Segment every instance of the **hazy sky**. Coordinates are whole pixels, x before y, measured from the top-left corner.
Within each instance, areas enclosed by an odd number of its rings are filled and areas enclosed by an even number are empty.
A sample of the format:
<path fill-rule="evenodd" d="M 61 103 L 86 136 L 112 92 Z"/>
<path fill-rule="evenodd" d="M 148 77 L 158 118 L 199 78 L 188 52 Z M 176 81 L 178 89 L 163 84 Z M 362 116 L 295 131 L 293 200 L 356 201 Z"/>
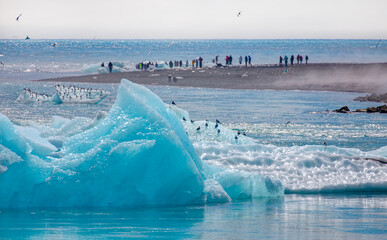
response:
<path fill-rule="evenodd" d="M 137 39 L 153 38 L 160 39 L 199 39 L 228 38 L 259 39 L 328 38 L 387 39 L 387 0 L 231 0 L 99 0 L 0 0 L 0 38 L 4 39 L 15 38 L 25 38 L 27 35 L 34 39 L 73 38 L 82 39 L 86 38 Z M 20 20 L 16 22 L 16 17 L 22 13 Z M 237 17 L 238 11 L 242 11 L 242 15 Z"/>

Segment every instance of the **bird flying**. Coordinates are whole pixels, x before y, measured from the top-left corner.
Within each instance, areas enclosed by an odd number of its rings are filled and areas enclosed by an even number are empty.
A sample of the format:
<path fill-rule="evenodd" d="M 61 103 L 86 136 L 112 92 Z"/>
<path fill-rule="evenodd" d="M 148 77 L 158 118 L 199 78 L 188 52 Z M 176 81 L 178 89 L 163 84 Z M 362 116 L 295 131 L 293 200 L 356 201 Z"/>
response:
<path fill-rule="evenodd" d="M 237 13 L 237 17 L 240 17 L 242 13 L 242 11 L 240 11 Z"/>
<path fill-rule="evenodd" d="M 16 21 L 19 21 L 19 17 L 20 18 L 22 14 L 20 14 L 16 19 Z"/>

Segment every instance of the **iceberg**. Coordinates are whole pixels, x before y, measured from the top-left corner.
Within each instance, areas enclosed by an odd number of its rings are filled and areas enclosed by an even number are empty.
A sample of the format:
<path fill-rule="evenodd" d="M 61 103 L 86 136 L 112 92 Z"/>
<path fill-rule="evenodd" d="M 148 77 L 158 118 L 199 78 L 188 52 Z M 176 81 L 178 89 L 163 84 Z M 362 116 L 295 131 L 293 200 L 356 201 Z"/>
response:
<path fill-rule="evenodd" d="M 58 117 L 54 118 L 51 127 L 43 128 L 25 129 L 31 127 L 14 126 L 6 116 L 0 114 L 0 170 L 0 208 L 112 206 L 123 207 L 200 204 L 229 201 L 234 197 L 283 196 L 284 190 L 280 182 L 268 180 L 257 173 L 250 177 L 248 173 L 229 172 L 219 169 L 215 171 L 200 159 L 193 146 L 182 121 L 175 112 L 156 95 L 146 88 L 123 79 L 119 87 L 116 101 L 108 114 L 100 114 L 93 120 L 78 118 L 67 120 Z"/>

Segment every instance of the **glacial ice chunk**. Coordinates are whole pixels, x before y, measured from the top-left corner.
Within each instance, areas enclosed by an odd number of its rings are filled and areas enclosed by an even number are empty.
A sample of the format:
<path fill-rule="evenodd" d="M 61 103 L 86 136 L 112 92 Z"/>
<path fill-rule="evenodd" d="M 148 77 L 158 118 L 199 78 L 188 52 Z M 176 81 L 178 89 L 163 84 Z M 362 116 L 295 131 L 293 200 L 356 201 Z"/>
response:
<path fill-rule="evenodd" d="M 280 183 L 261 176 L 257 173 L 252 174 L 241 172 L 220 170 L 215 172 L 199 158 L 186 132 L 191 130 L 184 126 L 181 119 L 161 99 L 146 88 L 123 79 L 118 90 L 117 100 L 108 114 L 100 114 L 94 119 L 77 118 L 70 120 L 54 117 L 52 127 L 35 127 L 33 132 L 26 133 L 27 127 L 19 127 L 19 132 L 5 116 L 0 114 L 0 164 L 2 165 L 0 175 L 0 208 L 107 206 L 140 206 L 202 204 L 212 202 L 222 202 L 229 201 L 233 198 L 284 195 Z M 226 138 L 235 134 L 221 126 Z"/>

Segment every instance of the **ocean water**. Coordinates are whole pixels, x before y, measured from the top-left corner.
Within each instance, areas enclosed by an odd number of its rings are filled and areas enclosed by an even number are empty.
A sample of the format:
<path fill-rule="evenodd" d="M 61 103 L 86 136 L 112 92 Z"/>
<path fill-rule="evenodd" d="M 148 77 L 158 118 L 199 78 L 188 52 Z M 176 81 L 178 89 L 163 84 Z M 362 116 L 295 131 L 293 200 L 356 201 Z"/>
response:
<path fill-rule="evenodd" d="M 98 65 L 98 57 L 114 56 L 124 62 L 124 51 L 108 49 L 107 41 L 97 40 L 102 45 L 98 48 L 93 41 L 64 40 L 55 47 L 46 48 L 56 52 L 63 43 L 71 45 L 62 56 L 42 57 L 39 53 L 41 46 L 52 42 L 35 40 L 31 42 L 2 40 L 2 44 L 14 45 L 19 42 L 22 46 L 7 46 L 8 51 L 0 54 L 9 57 L 1 74 L 0 93 L 0 239 L 72 239 L 115 238 L 268 239 L 384 239 L 387 233 L 387 165 L 376 160 L 387 160 L 387 114 L 342 114 L 326 112 L 347 105 L 352 109 L 381 105 L 373 102 L 360 103 L 352 100 L 361 93 L 253 90 L 235 90 L 147 86 L 152 92 L 131 83 L 117 84 L 72 84 L 79 87 L 105 90 L 111 94 L 96 104 L 86 104 L 77 102 L 60 104 L 39 101 L 25 102 L 15 101 L 26 87 L 37 93 L 55 94 L 55 84 L 70 86 L 65 83 L 44 83 L 24 80 L 44 77 L 83 74 L 84 65 Z M 258 44 L 265 45 L 268 53 L 278 54 L 281 43 L 288 50 L 300 46 L 300 51 L 321 45 L 319 52 L 321 61 L 375 62 L 386 61 L 385 56 L 372 51 L 379 49 L 386 52 L 384 40 L 378 48 L 372 48 L 373 40 L 308 40 L 306 45 L 301 41 L 233 41 L 232 51 L 238 49 L 254 56 Z M 155 41 L 135 41 L 142 50 L 129 62 L 187 56 L 194 57 L 198 49 L 202 52 L 208 51 L 208 58 L 215 54 L 213 44 L 226 48 L 228 41 Z M 54 60 L 65 66 L 67 60 L 69 72 L 57 66 L 58 72 L 24 70 L 31 59 L 38 60 L 39 68 L 50 68 Z M 335 54 L 333 49 L 364 54 L 362 60 Z M 109 41 L 120 50 L 133 41 Z M 10 70 L 9 59 L 19 61 L 14 69 Z M 25 44 L 32 44 L 29 50 L 19 51 Z M 154 49 L 147 55 L 143 53 L 145 48 Z M 173 101 L 177 102 L 175 107 L 165 106 Z M 190 54 L 187 47 L 190 42 L 193 47 Z M 237 135 L 237 131 L 245 132 L 247 136 Z M 172 51 L 162 44 L 177 48 Z M 217 118 L 222 123 L 215 128 Z"/>
<path fill-rule="evenodd" d="M 204 65 L 213 66 L 212 60 L 219 54 L 219 61 L 223 63 L 226 55 L 233 55 L 235 65 L 239 56 L 251 55 L 253 64 L 271 64 L 278 63 L 279 56 L 300 54 L 304 56 L 308 54 L 310 63 L 332 62 L 341 63 L 362 63 L 387 62 L 387 40 L 341 40 L 36 40 L 0 40 L 0 59 L 5 65 L 0 67 L 0 81 L 9 80 L 32 80 L 62 76 L 69 76 L 107 72 L 99 69 L 101 63 L 105 61 L 105 66 L 110 61 L 114 63 L 114 71 L 134 71 L 135 64 L 145 61 L 160 62 L 179 60 L 190 61 L 201 56 L 204 60 Z M 52 46 L 56 42 L 56 47 Z"/>

